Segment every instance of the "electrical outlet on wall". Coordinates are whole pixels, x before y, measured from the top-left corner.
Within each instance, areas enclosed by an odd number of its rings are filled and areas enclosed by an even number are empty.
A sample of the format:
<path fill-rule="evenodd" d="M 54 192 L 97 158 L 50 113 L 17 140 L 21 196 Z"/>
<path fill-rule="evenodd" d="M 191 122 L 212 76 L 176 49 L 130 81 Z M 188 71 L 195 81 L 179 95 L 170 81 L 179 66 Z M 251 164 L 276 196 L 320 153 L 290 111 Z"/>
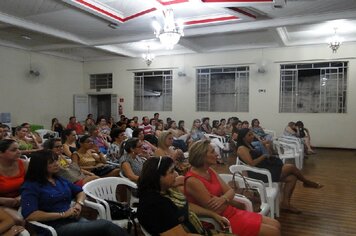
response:
<path fill-rule="evenodd" d="M 261 93 L 266 93 L 266 89 L 258 89 L 258 92 Z"/>

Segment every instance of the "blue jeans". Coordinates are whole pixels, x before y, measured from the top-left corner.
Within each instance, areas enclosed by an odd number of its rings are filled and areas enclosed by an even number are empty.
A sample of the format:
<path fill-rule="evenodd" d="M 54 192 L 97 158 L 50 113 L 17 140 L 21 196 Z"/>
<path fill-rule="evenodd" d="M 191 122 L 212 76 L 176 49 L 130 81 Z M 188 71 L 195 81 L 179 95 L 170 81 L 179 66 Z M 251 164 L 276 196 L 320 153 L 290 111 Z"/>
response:
<path fill-rule="evenodd" d="M 269 154 L 268 150 L 266 149 L 262 143 L 263 142 L 258 141 L 254 141 L 251 143 L 254 148 L 258 150 L 263 154 Z"/>
<path fill-rule="evenodd" d="M 75 235 L 79 236 L 83 235 L 84 236 L 96 236 L 100 235 L 111 236 L 126 236 L 128 235 L 126 231 L 118 226 L 109 221 L 100 219 L 99 220 L 89 221 L 83 218 L 80 218 L 79 221 L 67 224 L 66 224 L 55 229 L 57 232 L 58 236 L 71 236 Z"/>

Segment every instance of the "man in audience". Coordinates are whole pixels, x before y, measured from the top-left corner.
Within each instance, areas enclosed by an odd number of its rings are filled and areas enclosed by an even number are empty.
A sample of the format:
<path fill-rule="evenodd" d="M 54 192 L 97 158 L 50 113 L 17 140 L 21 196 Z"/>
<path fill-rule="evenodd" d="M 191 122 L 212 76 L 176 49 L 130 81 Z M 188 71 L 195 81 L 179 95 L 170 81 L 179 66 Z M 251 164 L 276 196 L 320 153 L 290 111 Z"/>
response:
<path fill-rule="evenodd" d="M 77 121 L 75 116 L 71 116 L 69 119 L 69 122 L 66 127 L 68 129 L 72 129 L 76 131 L 76 134 L 81 135 L 84 133 L 83 126 L 78 122 Z"/>
<path fill-rule="evenodd" d="M 159 118 L 159 113 L 154 113 L 154 117 L 153 118 L 155 121 L 155 126 L 158 122 Z"/>
<path fill-rule="evenodd" d="M 154 134 L 153 128 L 152 127 L 149 123 L 149 118 L 146 116 L 145 115 L 142 119 L 143 123 L 141 124 L 140 124 L 139 128 L 143 130 L 144 135 L 153 134 Z"/>

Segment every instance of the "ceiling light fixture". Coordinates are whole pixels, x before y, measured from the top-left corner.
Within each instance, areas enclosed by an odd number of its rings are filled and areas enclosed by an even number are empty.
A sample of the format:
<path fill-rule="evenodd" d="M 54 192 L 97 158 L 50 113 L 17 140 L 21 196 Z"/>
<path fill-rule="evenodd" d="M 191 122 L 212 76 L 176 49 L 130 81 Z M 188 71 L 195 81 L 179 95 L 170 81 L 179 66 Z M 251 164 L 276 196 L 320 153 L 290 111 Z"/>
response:
<path fill-rule="evenodd" d="M 159 37 L 161 44 L 162 44 L 168 49 L 173 49 L 173 48 L 179 41 L 182 36 L 184 36 L 183 29 L 183 22 L 174 20 L 174 14 L 172 9 L 165 9 L 167 10 L 163 10 L 164 24 L 163 29 L 160 24 L 156 21 L 153 22 L 154 32 L 154 33 L 158 39 Z"/>
<path fill-rule="evenodd" d="M 148 66 L 150 66 L 152 62 L 155 57 L 155 55 L 150 53 L 150 46 L 147 46 L 147 53 L 142 54 L 142 58 L 143 58 L 147 65 Z"/>
<path fill-rule="evenodd" d="M 330 38 L 328 40 L 329 47 L 331 48 L 333 53 L 336 53 L 342 43 L 342 39 L 338 36 L 336 32 L 337 30 L 337 28 L 334 28 L 334 35 Z"/>

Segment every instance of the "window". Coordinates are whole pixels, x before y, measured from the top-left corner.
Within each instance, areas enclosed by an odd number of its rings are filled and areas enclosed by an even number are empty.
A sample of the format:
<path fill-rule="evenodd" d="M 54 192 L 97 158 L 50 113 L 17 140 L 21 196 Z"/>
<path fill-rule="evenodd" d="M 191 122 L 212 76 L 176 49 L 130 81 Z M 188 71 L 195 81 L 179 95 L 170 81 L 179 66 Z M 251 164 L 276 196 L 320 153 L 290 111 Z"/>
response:
<path fill-rule="evenodd" d="M 95 89 L 98 91 L 100 91 L 102 89 L 107 89 L 112 88 L 112 73 L 108 73 L 106 74 L 91 74 L 90 77 L 90 89 Z"/>
<path fill-rule="evenodd" d="M 197 69 L 197 111 L 210 111 L 233 112 L 249 112 L 249 67 L 223 67 L 221 68 L 205 68 Z"/>
<path fill-rule="evenodd" d="M 172 111 L 172 70 L 167 70 L 165 71 L 160 71 L 140 72 L 134 73 L 134 111 Z"/>
<path fill-rule="evenodd" d="M 280 112 L 309 113 L 346 113 L 347 77 L 347 70 L 348 62 L 322 62 L 324 63 L 300 64 L 295 64 L 281 65 L 280 92 L 280 97 L 279 108 Z"/>

